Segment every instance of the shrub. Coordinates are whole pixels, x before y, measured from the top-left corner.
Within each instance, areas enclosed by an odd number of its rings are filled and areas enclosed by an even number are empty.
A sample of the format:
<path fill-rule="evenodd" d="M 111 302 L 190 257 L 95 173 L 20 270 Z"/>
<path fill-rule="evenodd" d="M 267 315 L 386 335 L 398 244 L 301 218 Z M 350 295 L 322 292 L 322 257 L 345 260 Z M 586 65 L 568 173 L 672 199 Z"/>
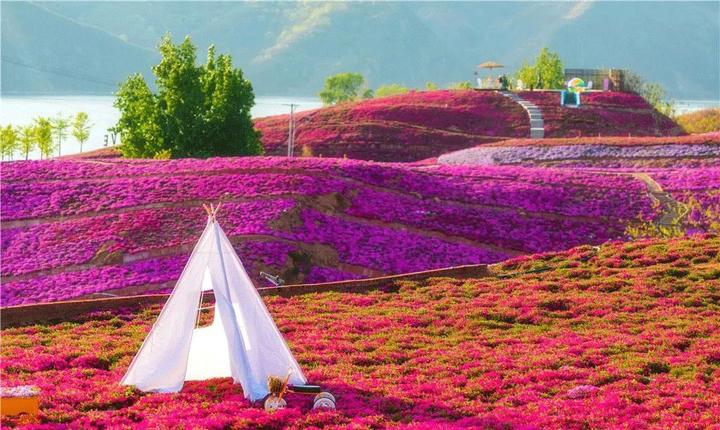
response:
<path fill-rule="evenodd" d="M 383 85 L 379 87 L 375 90 L 375 97 L 385 97 L 395 95 L 407 94 L 410 90 L 406 87 L 398 84 L 386 84 L 388 85 Z"/>
<path fill-rule="evenodd" d="M 711 108 L 679 115 L 676 119 L 677 123 L 688 133 L 695 134 L 720 131 L 720 108 Z"/>
<path fill-rule="evenodd" d="M 469 90 L 473 88 L 473 86 L 471 82 L 467 81 L 462 81 L 458 82 L 452 83 L 448 86 L 448 89 L 457 90 Z"/>

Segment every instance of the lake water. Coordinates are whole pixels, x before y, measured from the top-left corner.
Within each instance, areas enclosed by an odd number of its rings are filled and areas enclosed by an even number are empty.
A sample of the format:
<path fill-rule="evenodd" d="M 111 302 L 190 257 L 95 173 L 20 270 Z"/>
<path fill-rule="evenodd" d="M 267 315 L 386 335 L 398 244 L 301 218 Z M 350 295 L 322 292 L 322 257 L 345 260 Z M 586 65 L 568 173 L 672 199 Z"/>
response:
<path fill-rule="evenodd" d="M 115 125 L 120 114 L 113 106 L 114 96 L 81 96 L 32 96 L 4 97 L 0 98 L 0 125 L 12 124 L 17 125 L 30 124 L 37 116 L 55 116 L 59 114 L 66 116 L 74 116 L 77 112 L 86 111 L 93 125 L 90 138 L 83 146 L 83 151 L 101 148 L 105 145 L 106 138 L 112 145 L 112 137 L 106 130 Z M 296 111 L 306 110 L 321 107 L 322 103 L 317 98 L 287 97 L 256 97 L 256 103 L 251 112 L 253 118 L 289 113 L 289 103 L 297 104 Z M 79 144 L 70 136 L 64 142 L 61 151 L 62 155 L 66 155 L 79 152 Z M 32 159 L 39 159 L 40 153 L 36 151 L 30 155 Z"/>
<path fill-rule="evenodd" d="M 84 145 L 83 150 L 101 149 L 105 144 L 106 139 L 112 145 L 112 136 L 107 132 L 108 128 L 114 126 L 119 116 L 119 112 L 112 106 L 114 98 L 110 96 L 84 96 L 29 96 L 7 97 L 0 98 L 0 125 L 11 124 L 18 125 L 29 124 L 37 116 L 73 115 L 81 111 L 87 112 L 93 125 L 89 141 Z M 256 97 L 256 104 L 252 110 L 252 116 L 256 118 L 280 114 L 289 112 L 289 103 L 298 104 L 297 111 L 313 109 L 323 105 L 317 98 L 287 97 Z M 720 107 L 720 101 L 710 100 L 678 100 L 675 105 L 677 113 L 683 113 L 713 107 Z M 71 136 L 63 143 L 62 154 L 66 155 L 79 152 L 79 146 Z M 35 151 L 30 158 L 39 159 L 39 152 Z"/>

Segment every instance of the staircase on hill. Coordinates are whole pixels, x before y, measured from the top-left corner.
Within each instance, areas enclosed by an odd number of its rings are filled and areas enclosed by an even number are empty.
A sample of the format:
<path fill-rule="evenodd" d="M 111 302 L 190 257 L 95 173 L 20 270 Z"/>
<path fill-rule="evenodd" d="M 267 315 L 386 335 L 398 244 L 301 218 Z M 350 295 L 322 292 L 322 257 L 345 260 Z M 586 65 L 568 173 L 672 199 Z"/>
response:
<path fill-rule="evenodd" d="M 522 106 L 528 114 L 530 121 L 530 139 L 542 139 L 544 136 L 544 125 L 542 115 L 540 109 L 534 104 L 524 99 L 515 93 L 507 91 L 501 91 L 502 95 L 509 98 Z"/>

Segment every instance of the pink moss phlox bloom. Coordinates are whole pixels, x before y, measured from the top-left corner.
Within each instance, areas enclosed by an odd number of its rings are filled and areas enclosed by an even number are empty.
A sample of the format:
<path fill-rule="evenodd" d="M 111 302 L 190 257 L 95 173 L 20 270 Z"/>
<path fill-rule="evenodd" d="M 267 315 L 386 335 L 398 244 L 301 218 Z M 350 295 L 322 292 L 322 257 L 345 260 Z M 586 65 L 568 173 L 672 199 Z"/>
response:
<path fill-rule="evenodd" d="M 126 308 L 87 314 L 70 321 L 2 329 L 0 373 L 4 386 L 34 385 L 40 388 L 41 422 L 24 428 L 245 428 L 501 429 L 592 428 L 702 429 L 717 427 L 720 414 L 720 337 L 717 290 L 720 286 L 720 239 L 710 234 L 686 238 L 607 243 L 598 249 L 586 245 L 562 252 L 512 258 L 496 266 L 497 272 L 508 277 L 461 278 L 444 277 L 402 282 L 368 293 L 323 293 L 263 298 L 309 380 L 332 392 L 338 401 L 336 411 L 311 411 L 311 396 L 288 394 L 288 408 L 271 414 L 245 400 L 241 388 L 229 378 L 190 382 L 177 394 L 143 393 L 118 384 L 159 312 L 160 306 Z M 549 269 L 541 273 L 526 273 L 539 266 Z M 3 428 L 17 421 L 4 419 Z"/>

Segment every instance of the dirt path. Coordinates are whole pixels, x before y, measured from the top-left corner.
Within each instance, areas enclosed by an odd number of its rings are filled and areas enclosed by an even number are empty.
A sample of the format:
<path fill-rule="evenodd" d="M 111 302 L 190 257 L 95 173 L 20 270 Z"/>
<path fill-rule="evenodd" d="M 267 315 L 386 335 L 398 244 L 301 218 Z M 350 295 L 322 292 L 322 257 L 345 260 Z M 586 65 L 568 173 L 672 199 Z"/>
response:
<path fill-rule="evenodd" d="M 689 212 L 687 206 L 674 199 L 671 194 L 663 190 L 662 186 L 658 183 L 648 174 L 643 172 L 630 174 L 635 178 L 640 180 L 646 184 L 650 196 L 659 204 L 662 209 L 661 216 L 652 222 L 658 227 L 668 227 L 680 225 Z"/>

